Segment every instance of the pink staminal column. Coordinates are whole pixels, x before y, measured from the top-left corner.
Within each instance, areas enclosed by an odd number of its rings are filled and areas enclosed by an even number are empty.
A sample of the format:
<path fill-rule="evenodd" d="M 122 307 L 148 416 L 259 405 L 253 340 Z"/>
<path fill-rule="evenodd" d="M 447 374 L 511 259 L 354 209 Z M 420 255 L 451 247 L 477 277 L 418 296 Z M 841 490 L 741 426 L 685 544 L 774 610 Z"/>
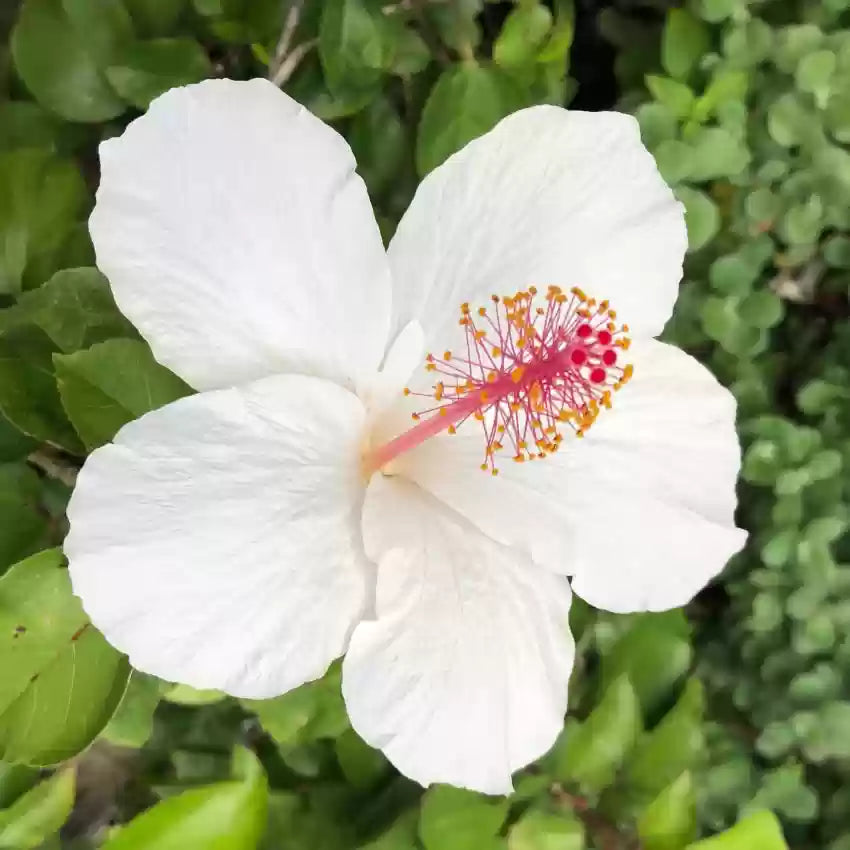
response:
<path fill-rule="evenodd" d="M 516 463 L 545 457 L 558 450 L 563 440 L 561 429 L 564 423 L 581 438 L 603 409 L 611 408 L 612 396 L 632 377 L 632 364 L 620 364 L 622 354 L 629 349 L 628 325 L 617 325 L 615 312 L 606 301 L 597 302 L 575 286 L 568 294 L 552 285 L 541 298 L 535 286 L 511 296 L 491 296 L 493 306 L 472 311 L 467 303 L 462 304 L 459 323 L 465 332 L 465 350 L 460 356 L 446 350 L 441 358 L 429 353 L 424 369 L 435 376 L 430 393 L 405 390 L 405 394 L 430 399 L 437 403 L 413 415 L 415 426 L 369 453 L 365 463 L 368 471 L 378 470 L 400 455 L 444 431 L 453 434 L 470 416 L 481 423 L 486 444 L 481 469 L 497 475 L 496 457 L 506 449 Z"/>

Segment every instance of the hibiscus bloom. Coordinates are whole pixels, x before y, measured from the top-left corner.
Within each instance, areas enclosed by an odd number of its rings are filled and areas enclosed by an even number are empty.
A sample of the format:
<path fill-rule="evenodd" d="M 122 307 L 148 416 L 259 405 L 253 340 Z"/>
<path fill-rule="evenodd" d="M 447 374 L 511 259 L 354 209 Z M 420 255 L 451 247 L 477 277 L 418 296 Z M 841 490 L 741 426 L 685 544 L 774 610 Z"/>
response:
<path fill-rule="evenodd" d="M 71 500 L 66 548 L 74 589 L 92 620 L 137 668 L 167 679 L 250 698 L 270 698 L 317 678 L 343 653 L 343 692 L 354 729 L 406 774 L 424 784 L 440 781 L 497 794 L 511 790 L 511 773 L 547 751 L 561 729 L 575 647 L 567 626 L 572 591 L 610 611 L 661 610 L 686 603 L 721 568 L 745 539 L 733 522 L 739 456 L 733 397 L 692 357 L 656 340 L 674 305 L 687 238 L 682 213 L 628 116 L 539 106 L 512 115 L 425 177 L 386 252 L 351 151 L 340 136 L 268 82 L 215 80 L 171 91 L 101 150 L 102 178 L 90 226 L 99 266 L 109 278 L 117 305 L 148 341 L 157 359 L 199 391 L 129 424 L 87 460 Z"/>

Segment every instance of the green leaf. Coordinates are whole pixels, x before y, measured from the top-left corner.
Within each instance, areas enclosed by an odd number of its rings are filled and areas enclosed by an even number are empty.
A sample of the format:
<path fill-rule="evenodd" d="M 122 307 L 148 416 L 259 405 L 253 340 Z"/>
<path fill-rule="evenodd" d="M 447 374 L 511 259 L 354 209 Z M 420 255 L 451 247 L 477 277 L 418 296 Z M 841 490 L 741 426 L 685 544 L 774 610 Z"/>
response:
<path fill-rule="evenodd" d="M 67 571 L 62 565 L 62 555 L 56 550 L 48 550 L 19 563 L 0 579 L 0 656 L 4 673 L 0 684 L 0 759 L 37 765 L 52 764 L 71 757 L 88 745 L 108 721 L 122 697 L 129 673 L 129 665 L 88 622 L 78 600 L 72 593 Z"/>
<path fill-rule="evenodd" d="M 197 41 L 187 38 L 164 38 L 143 42 L 136 42 L 124 48 L 104 73 L 115 91 L 129 103 L 140 109 L 146 109 L 152 100 L 171 88 L 201 81 L 211 74 L 211 66 L 206 53 Z"/>
<path fill-rule="evenodd" d="M 512 826 L 508 835 L 507 850 L 585 850 L 585 836 L 583 824 L 576 819 L 563 814 L 554 814 L 532 809 L 525 814 L 519 821 Z"/>
<path fill-rule="evenodd" d="M 647 87 L 655 99 L 667 107 L 676 117 L 681 119 L 686 118 L 690 115 L 695 103 L 695 97 L 693 92 L 686 84 L 674 79 L 651 74 L 646 77 Z"/>
<path fill-rule="evenodd" d="M 399 26 L 392 29 L 391 46 L 391 54 L 385 66 L 391 73 L 403 77 L 409 77 L 422 71 L 427 67 L 431 59 L 431 53 L 426 43 L 420 35 L 412 29 L 406 26 Z"/>
<path fill-rule="evenodd" d="M 426 791 L 421 808 L 419 834 L 425 850 L 468 850 L 472 847 L 485 847 L 498 833 L 507 815 L 508 799 L 489 797 L 470 791 L 445 785 L 433 785 Z"/>
<path fill-rule="evenodd" d="M 424 107 L 418 130 L 416 149 L 417 170 L 422 177 L 439 165 L 468 142 L 490 130 L 500 119 L 516 109 L 520 104 L 520 96 L 513 83 L 497 68 L 465 64 L 449 68 L 442 73 L 432 90 Z"/>
<path fill-rule="evenodd" d="M 337 738 L 334 745 L 337 758 L 344 776 L 353 787 L 364 790 L 372 788 L 387 772 L 389 765 L 387 760 L 380 751 L 374 749 L 368 745 L 351 729 L 347 729 L 341 736 Z"/>
<path fill-rule="evenodd" d="M 153 730 L 153 716 L 161 698 L 161 682 L 152 676 L 133 670 L 127 688 L 115 713 L 103 731 L 101 736 L 111 743 L 120 746 L 139 748 L 147 742 Z"/>
<path fill-rule="evenodd" d="M 716 291 L 725 295 L 744 296 L 750 292 L 759 274 L 759 269 L 739 252 L 717 258 L 712 264 L 709 271 L 709 278 L 712 288 Z"/>
<path fill-rule="evenodd" d="M 707 127 L 698 129 L 689 141 L 691 149 L 690 178 L 696 183 L 724 177 L 735 177 L 746 168 L 750 161 L 750 152 L 741 140 L 723 127 Z"/>
<path fill-rule="evenodd" d="M 53 375 L 52 356 L 55 348 L 42 331 L 35 327 L 25 326 L 0 335 L 0 410 L 5 418 L 22 432 L 40 441 L 51 443 L 74 453 L 80 453 L 82 447 L 63 410 Z"/>
<path fill-rule="evenodd" d="M 164 36 L 173 32 L 181 16 L 188 5 L 187 0 L 124 0 L 124 4 L 128 10 L 138 31 L 144 36 Z"/>
<path fill-rule="evenodd" d="M 73 164 L 42 150 L 17 150 L 0 155 L 0 294 L 20 292 L 25 271 L 34 260 L 56 252 L 69 236 L 86 203 L 87 195 L 82 179 Z"/>
<path fill-rule="evenodd" d="M 683 772 L 693 767 L 704 746 L 702 719 L 704 704 L 703 688 L 698 679 L 691 679 L 676 704 L 654 728 L 645 733 L 639 741 L 626 765 L 626 778 L 630 787 L 643 795 L 656 795 Z"/>
<path fill-rule="evenodd" d="M 0 762 L 0 809 L 6 809 L 24 793 L 34 786 L 39 780 L 41 773 L 39 769 L 24 765 L 14 765 Z"/>
<path fill-rule="evenodd" d="M 249 756 L 255 766 L 243 781 L 229 781 L 183 792 L 159 803 L 135 818 L 104 844 L 101 850 L 187 850 L 255 850 L 265 829 L 268 800 L 267 780 L 255 756 Z"/>
<path fill-rule="evenodd" d="M 133 39 L 131 20 L 120 0 L 76 0 L 72 3 L 59 0 L 25 0 L 12 37 L 12 50 L 17 70 L 27 87 L 42 105 L 70 121 L 97 122 L 109 120 L 124 111 L 124 104 L 105 79 L 103 70 L 120 50 Z"/>
<path fill-rule="evenodd" d="M 698 6 L 700 17 L 704 20 L 713 23 L 717 23 L 724 20 L 732 15 L 738 4 L 738 0 L 699 0 Z"/>
<path fill-rule="evenodd" d="M 668 615 L 644 614 L 617 641 L 602 657 L 602 690 L 606 689 L 614 681 L 624 675 L 628 677 L 646 716 L 653 714 L 661 704 L 670 700 L 675 688 L 684 678 L 691 665 L 693 656 L 686 629 L 679 629 Z"/>
<path fill-rule="evenodd" d="M 183 684 L 177 684 L 165 690 L 162 694 L 162 699 L 176 704 L 189 706 L 208 705 L 222 701 L 226 696 L 223 692 L 211 689 L 196 689 L 190 686 Z"/>
<path fill-rule="evenodd" d="M 660 142 L 653 152 L 657 166 L 664 180 L 670 185 L 675 185 L 691 177 L 693 165 L 693 154 L 689 145 L 677 139 L 669 139 Z"/>
<path fill-rule="evenodd" d="M 662 142 L 674 140 L 678 131 L 678 125 L 676 117 L 668 107 L 663 104 L 655 102 L 648 102 L 640 105 L 635 114 L 640 126 L 642 139 L 646 147 L 653 151 L 657 155 L 656 149 Z"/>
<path fill-rule="evenodd" d="M 73 806 L 75 795 L 75 772 L 72 767 L 58 772 L 22 796 L 9 808 L 0 812 L 0 849 L 5 850 L 28 850 L 39 847 L 45 840 L 58 831 L 69 815 Z"/>
<path fill-rule="evenodd" d="M 763 811 L 755 813 L 744 819 L 730 829 L 719 835 L 688 845 L 684 850 L 757 850 L 789 850 L 784 839 L 779 822 L 772 812 Z"/>
<path fill-rule="evenodd" d="M 704 23 L 694 16 L 686 9 L 671 9 L 668 13 L 662 37 L 662 63 L 668 74 L 672 77 L 684 80 L 708 51 L 710 44 L 710 38 L 708 30 Z"/>
<path fill-rule="evenodd" d="M 796 95 L 786 92 L 768 107 L 767 125 L 770 135 L 776 143 L 786 148 L 801 144 L 809 138 L 814 117 L 809 110 L 805 108 Z"/>
<path fill-rule="evenodd" d="M 550 10 L 535 0 L 517 6 L 509 13 L 493 46 L 493 58 L 496 64 L 508 70 L 522 68 L 534 63 L 538 52 L 549 34 L 553 23 L 553 16 Z"/>
<path fill-rule="evenodd" d="M 154 360 L 146 344 L 136 340 L 112 339 L 85 350 L 65 355 L 55 355 L 54 362 L 62 403 L 72 423 L 88 449 L 93 449 L 111 440 L 123 425 L 150 411 L 183 397 L 192 391 L 187 385 Z"/>
<path fill-rule="evenodd" d="M 660 792 L 639 817 L 637 825 L 637 830 L 644 850 L 678 850 L 696 837 L 696 799 L 691 773 L 686 771 Z"/>
<path fill-rule="evenodd" d="M 34 148 L 55 149 L 62 132 L 62 123 L 54 116 L 35 103 L 28 101 L 0 101 L 0 152 L 17 148 Z"/>
<path fill-rule="evenodd" d="M 427 11 L 440 38 L 446 46 L 460 53 L 466 53 L 478 46 L 481 40 L 481 29 L 477 22 L 485 0 L 454 0 L 454 2 L 429 4 Z"/>
<path fill-rule="evenodd" d="M 342 93 L 353 90 L 370 90 L 377 84 L 383 69 L 387 67 L 392 57 L 392 49 L 387 21 L 381 10 L 381 4 L 375 0 L 327 0 L 323 8 L 319 32 L 319 54 L 327 83 L 331 92 Z"/>
<path fill-rule="evenodd" d="M 717 233 L 720 227 L 720 216 L 716 204 L 704 193 L 685 186 L 681 186 L 676 189 L 677 198 L 685 205 L 685 215 L 688 232 L 689 246 L 688 251 L 693 252 L 698 251 L 710 242 Z"/>
<path fill-rule="evenodd" d="M 282 748 L 286 749 L 301 743 L 324 737 L 336 738 L 344 732 L 349 726 L 341 691 L 341 672 L 338 665 L 333 667 L 322 679 L 303 685 L 279 697 L 265 700 L 242 700 L 242 704 L 249 710 L 256 713 L 262 726 Z"/>
<path fill-rule="evenodd" d="M 817 712 L 818 722 L 806 737 L 804 748 L 807 758 L 818 763 L 830 759 L 850 759 L 850 701 L 831 701 L 819 707 Z"/>
<path fill-rule="evenodd" d="M 614 680 L 608 687 L 599 703 L 581 724 L 568 723 L 554 751 L 553 773 L 559 781 L 577 783 L 584 791 L 599 792 L 610 784 L 619 768 L 631 751 L 642 729 L 641 711 L 637 696 L 627 676 L 623 675 Z"/>
<path fill-rule="evenodd" d="M 70 353 L 116 336 L 131 336 L 135 334 L 133 327 L 121 314 L 116 307 L 106 278 L 95 268 L 78 268 L 61 270 L 39 288 L 23 294 L 18 301 L 18 306 L 24 317 L 41 328 L 63 352 Z"/>
<path fill-rule="evenodd" d="M 781 322 L 784 315 L 784 302 L 771 290 L 764 289 L 750 293 L 740 304 L 740 317 L 742 321 L 760 329 L 767 329 L 775 326 Z"/>
<path fill-rule="evenodd" d="M 40 501 L 41 483 L 35 472 L 23 464 L 0 465 L 0 515 L 3 519 L 0 529 L 0 574 L 10 565 L 42 549 L 46 543 L 48 524 Z"/>
<path fill-rule="evenodd" d="M 804 56 L 797 68 L 795 78 L 797 86 L 801 91 L 812 94 L 821 106 L 825 106 L 829 96 L 833 75 L 836 69 L 837 57 L 832 51 L 824 50 L 818 50 Z"/>
<path fill-rule="evenodd" d="M 705 121 L 713 115 L 717 115 L 720 109 L 730 103 L 741 103 L 745 100 L 748 86 L 747 72 L 723 69 L 718 71 L 711 79 L 703 94 L 699 98 L 693 110 L 693 117 L 696 122 L 701 123 Z"/>
<path fill-rule="evenodd" d="M 408 140 L 405 127 L 395 106 L 388 97 L 381 95 L 371 101 L 369 105 L 355 116 L 352 122 L 348 138 L 358 164 L 358 171 L 364 180 L 373 198 L 393 181 L 404 162 L 408 149 Z"/>
<path fill-rule="evenodd" d="M 780 221 L 779 228 L 781 235 L 789 245 L 809 245 L 815 243 L 819 238 L 824 225 L 824 214 L 823 205 L 819 197 L 815 195 L 804 202 L 796 204 L 789 209 Z"/>
<path fill-rule="evenodd" d="M 843 235 L 837 235 L 826 241 L 823 246 L 823 256 L 828 265 L 834 268 L 843 269 L 850 269 L 850 237 Z"/>

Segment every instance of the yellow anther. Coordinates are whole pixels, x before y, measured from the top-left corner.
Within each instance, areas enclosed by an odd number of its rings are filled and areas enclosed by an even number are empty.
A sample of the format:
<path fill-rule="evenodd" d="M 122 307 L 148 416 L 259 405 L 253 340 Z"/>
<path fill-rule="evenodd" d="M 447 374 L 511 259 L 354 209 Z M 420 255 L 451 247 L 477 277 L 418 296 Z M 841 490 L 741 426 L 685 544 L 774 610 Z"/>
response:
<path fill-rule="evenodd" d="M 444 385 L 442 382 L 438 382 L 435 387 L 434 397 L 437 401 L 442 400 L 444 393 Z"/>
<path fill-rule="evenodd" d="M 451 359 L 452 354 L 450 350 L 446 350 L 443 354 L 443 359 L 447 361 Z"/>
<path fill-rule="evenodd" d="M 515 384 L 520 383 L 522 379 L 525 372 L 525 367 L 521 366 L 517 366 L 512 370 L 511 375 L 511 379 Z"/>

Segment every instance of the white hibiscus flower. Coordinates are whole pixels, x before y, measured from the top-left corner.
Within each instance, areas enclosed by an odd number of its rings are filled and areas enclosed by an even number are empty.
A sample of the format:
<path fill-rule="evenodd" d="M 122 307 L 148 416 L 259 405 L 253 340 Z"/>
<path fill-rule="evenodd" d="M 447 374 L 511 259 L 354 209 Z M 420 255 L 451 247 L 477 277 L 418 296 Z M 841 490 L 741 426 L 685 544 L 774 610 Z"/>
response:
<path fill-rule="evenodd" d="M 199 391 L 130 424 L 85 463 L 69 508 L 71 530 L 65 545 L 74 587 L 92 620 L 137 668 L 171 680 L 251 698 L 272 697 L 320 676 L 343 653 L 343 692 L 354 729 L 404 773 L 424 784 L 439 781 L 497 794 L 511 790 L 511 773 L 547 751 L 562 727 L 574 650 L 567 623 L 572 588 L 592 604 L 613 611 L 657 610 L 685 604 L 745 540 L 733 521 L 739 454 L 733 397 L 693 358 L 655 340 L 674 307 L 686 239 L 682 210 L 660 177 L 631 117 L 542 106 L 518 111 L 424 179 L 386 252 L 351 152 L 340 136 L 269 83 L 219 80 L 170 91 L 101 151 L 102 179 L 90 225 L 97 256 L 120 308 L 146 337 L 158 359 Z"/>

